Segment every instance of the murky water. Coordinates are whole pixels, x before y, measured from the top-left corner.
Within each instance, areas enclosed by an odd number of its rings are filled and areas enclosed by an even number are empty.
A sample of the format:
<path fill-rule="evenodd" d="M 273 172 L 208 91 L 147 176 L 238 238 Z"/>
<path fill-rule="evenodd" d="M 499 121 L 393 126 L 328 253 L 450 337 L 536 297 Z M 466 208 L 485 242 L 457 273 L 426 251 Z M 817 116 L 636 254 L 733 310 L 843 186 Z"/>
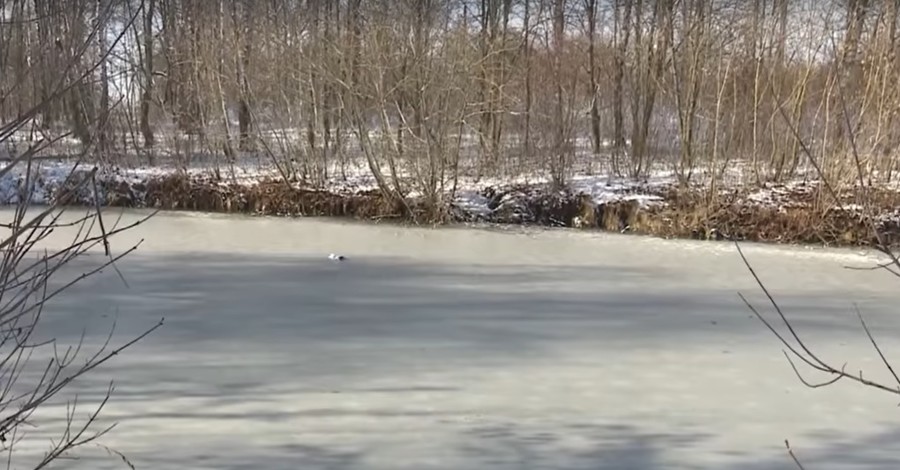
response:
<path fill-rule="evenodd" d="M 795 468 L 783 449 L 787 438 L 809 468 L 895 468 L 900 462 L 896 398 L 847 384 L 811 391 L 797 382 L 776 341 L 739 301 L 738 291 L 765 308 L 763 298 L 731 245 L 564 231 L 407 228 L 310 220 L 215 216 L 165 213 L 114 240 L 114 251 L 144 239 L 138 252 L 117 264 L 129 286 L 112 271 L 90 279 L 53 303 L 46 313 L 43 333 L 73 343 L 87 326 L 87 343 L 98 345 L 117 318 L 116 341 L 123 341 L 165 316 L 166 326 L 76 386 L 89 402 L 114 379 L 117 388 L 104 416 L 120 425 L 100 442 L 126 455 L 137 468 L 386 469 L 655 469 L 684 468 L 749 469 Z M 857 302 L 889 353 L 900 359 L 900 320 L 895 313 L 897 280 L 882 272 L 847 270 L 844 265 L 871 266 L 876 257 L 859 252 L 747 246 L 745 251 L 804 334 L 826 357 L 877 378 L 884 376 L 854 317 L 853 302 Z M 119 458 L 90 445 L 67 468 L 125 468 Z M 86 259 L 69 271 L 78 273 L 97 259 Z M 326 259 L 332 251 L 348 257 L 343 263 Z M 48 244 L 62 244 L 68 234 L 58 233 Z M 48 417 L 63 418 L 64 408 L 55 408 Z"/>

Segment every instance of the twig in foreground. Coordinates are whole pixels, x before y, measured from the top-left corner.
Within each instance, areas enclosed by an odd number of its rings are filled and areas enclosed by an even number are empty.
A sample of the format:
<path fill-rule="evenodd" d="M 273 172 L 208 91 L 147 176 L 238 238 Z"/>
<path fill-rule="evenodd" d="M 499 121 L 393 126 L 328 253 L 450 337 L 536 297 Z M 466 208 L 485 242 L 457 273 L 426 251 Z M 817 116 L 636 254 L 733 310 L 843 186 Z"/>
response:
<path fill-rule="evenodd" d="M 800 461 L 796 456 L 793 451 L 787 439 L 785 439 L 785 445 L 787 449 L 789 455 L 800 470 L 805 470 L 805 468 Z"/>
<path fill-rule="evenodd" d="M 883 355 L 880 347 L 870 331 L 861 314 L 857 313 L 863 329 L 884 363 L 895 379 L 897 385 L 889 385 L 865 378 L 861 372 L 856 375 L 846 372 L 845 365 L 838 369 L 822 359 L 810 349 L 805 341 L 801 339 L 794 326 L 758 275 L 742 250 L 739 244 L 735 239 L 734 243 L 743 262 L 789 332 L 790 336 L 796 344 L 796 347 L 783 335 L 740 293 L 738 295 L 755 316 L 774 334 L 787 350 L 783 351 L 792 368 L 802 383 L 811 388 L 818 388 L 833 384 L 842 379 L 848 379 L 862 385 L 900 396 L 900 379 L 894 371 L 888 360 Z M 792 356 L 798 359 L 813 369 L 833 376 L 832 378 L 817 383 L 806 380 L 802 375 L 791 358 Z"/>

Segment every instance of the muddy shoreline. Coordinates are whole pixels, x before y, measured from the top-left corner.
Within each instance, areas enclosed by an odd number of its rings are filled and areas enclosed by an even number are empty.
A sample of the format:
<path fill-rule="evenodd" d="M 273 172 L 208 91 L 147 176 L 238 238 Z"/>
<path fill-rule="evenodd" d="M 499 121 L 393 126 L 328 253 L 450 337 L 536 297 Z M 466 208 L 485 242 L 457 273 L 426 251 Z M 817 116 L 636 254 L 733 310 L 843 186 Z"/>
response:
<path fill-rule="evenodd" d="M 753 242 L 853 247 L 870 247 L 877 243 L 868 219 L 875 220 L 886 242 L 893 247 L 900 245 L 900 193 L 888 190 L 869 190 L 865 196 L 875 217 L 867 218 L 858 210 L 860 195 L 852 191 L 841 193 L 841 209 L 819 184 L 811 183 L 775 189 L 776 200 L 762 203 L 754 199 L 750 189 L 719 191 L 711 198 L 709 188 L 648 187 L 639 189 L 641 195 L 654 197 L 655 204 L 642 204 L 625 193 L 621 199 L 596 204 L 588 195 L 567 191 L 554 191 L 545 185 L 516 185 L 484 188 L 479 196 L 486 207 L 476 211 L 456 203 L 442 203 L 436 210 L 417 198 L 392 200 L 376 190 L 337 192 L 300 188 L 274 180 L 263 180 L 255 184 L 223 184 L 206 177 L 172 174 L 135 181 L 97 179 L 102 193 L 99 203 L 104 206 L 279 216 L 314 216 L 442 224 L 481 222 L 505 225 L 527 225 L 610 231 L 673 238 L 712 240 L 734 239 Z M 62 203 L 76 206 L 94 205 L 94 193 L 83 185 Z M 64 188 L 54 188 L 51 193 L 62 194 Z M 55 200 L 55 194 L 48 194 L 48 201 Z"/>

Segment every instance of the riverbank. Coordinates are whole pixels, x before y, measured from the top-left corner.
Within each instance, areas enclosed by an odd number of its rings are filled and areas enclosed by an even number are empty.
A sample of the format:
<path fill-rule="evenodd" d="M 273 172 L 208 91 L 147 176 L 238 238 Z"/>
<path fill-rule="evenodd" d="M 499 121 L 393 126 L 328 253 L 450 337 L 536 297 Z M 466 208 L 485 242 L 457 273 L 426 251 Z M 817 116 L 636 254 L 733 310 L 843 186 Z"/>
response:
<path fill-rule="evenodd" d="M 538 180 L 506 183 L 498 181 L 469 182 L 459 186 L 453 198 L 448 195 L 436 208 L 414 194 L 401 199 L 387 197 L 372 184 L 355 179 L 329 184 L 325 190 L 286 182 L 270 172 L 245 172 L 242 177 L 220 182 L 205 172 L 178 172 L 161 168 L 139 170 L 74 168 L 63 163 L 44 163 L 35 168 L 28 178 L 24 171 L 12 171 L 0 178 L 0 205 L 10 205 L 29 197 L 34 204 L 49 204 L 70 192 L 64 203 L 69 205 L 146 208 L 263 215 L 337 217 L 422 223 L 465 223 L 472 222 L 563 227 L 633 233 L 668 238 L 710 239 L 734 239 L 757 242 L 843 246 L 871 246 L 877 242 L 867 220 L 874 220 L 890 245 L 900 245 L 900 191 L 887 188 L 869 188 L 866 200 L 874 219 L 864 218 L 858 192 L 851 188 L 841 191 L 841 205 L 834 204 L 825 187 L 814 181 L 756 187 L 731 184 L 712 193 L 708 185 L 680 186 L 663 174 L 642 182 L 584 175 L 573 178 L 566 190 L 555 190 L 546 182 Z"/>

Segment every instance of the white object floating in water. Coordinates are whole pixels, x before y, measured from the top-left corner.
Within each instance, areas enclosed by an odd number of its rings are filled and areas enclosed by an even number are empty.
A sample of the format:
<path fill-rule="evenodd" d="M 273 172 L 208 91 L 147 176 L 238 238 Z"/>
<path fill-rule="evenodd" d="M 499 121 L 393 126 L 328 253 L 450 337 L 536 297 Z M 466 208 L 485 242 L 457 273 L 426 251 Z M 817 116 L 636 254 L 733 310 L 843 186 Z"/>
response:
<path fill-rule="evenodd" d="M 341 261 L 345 260 L 346 259 L 343 255 L 339 255 L 334 253 L 330 253 L 328 257 L 330 260 Z"/>

